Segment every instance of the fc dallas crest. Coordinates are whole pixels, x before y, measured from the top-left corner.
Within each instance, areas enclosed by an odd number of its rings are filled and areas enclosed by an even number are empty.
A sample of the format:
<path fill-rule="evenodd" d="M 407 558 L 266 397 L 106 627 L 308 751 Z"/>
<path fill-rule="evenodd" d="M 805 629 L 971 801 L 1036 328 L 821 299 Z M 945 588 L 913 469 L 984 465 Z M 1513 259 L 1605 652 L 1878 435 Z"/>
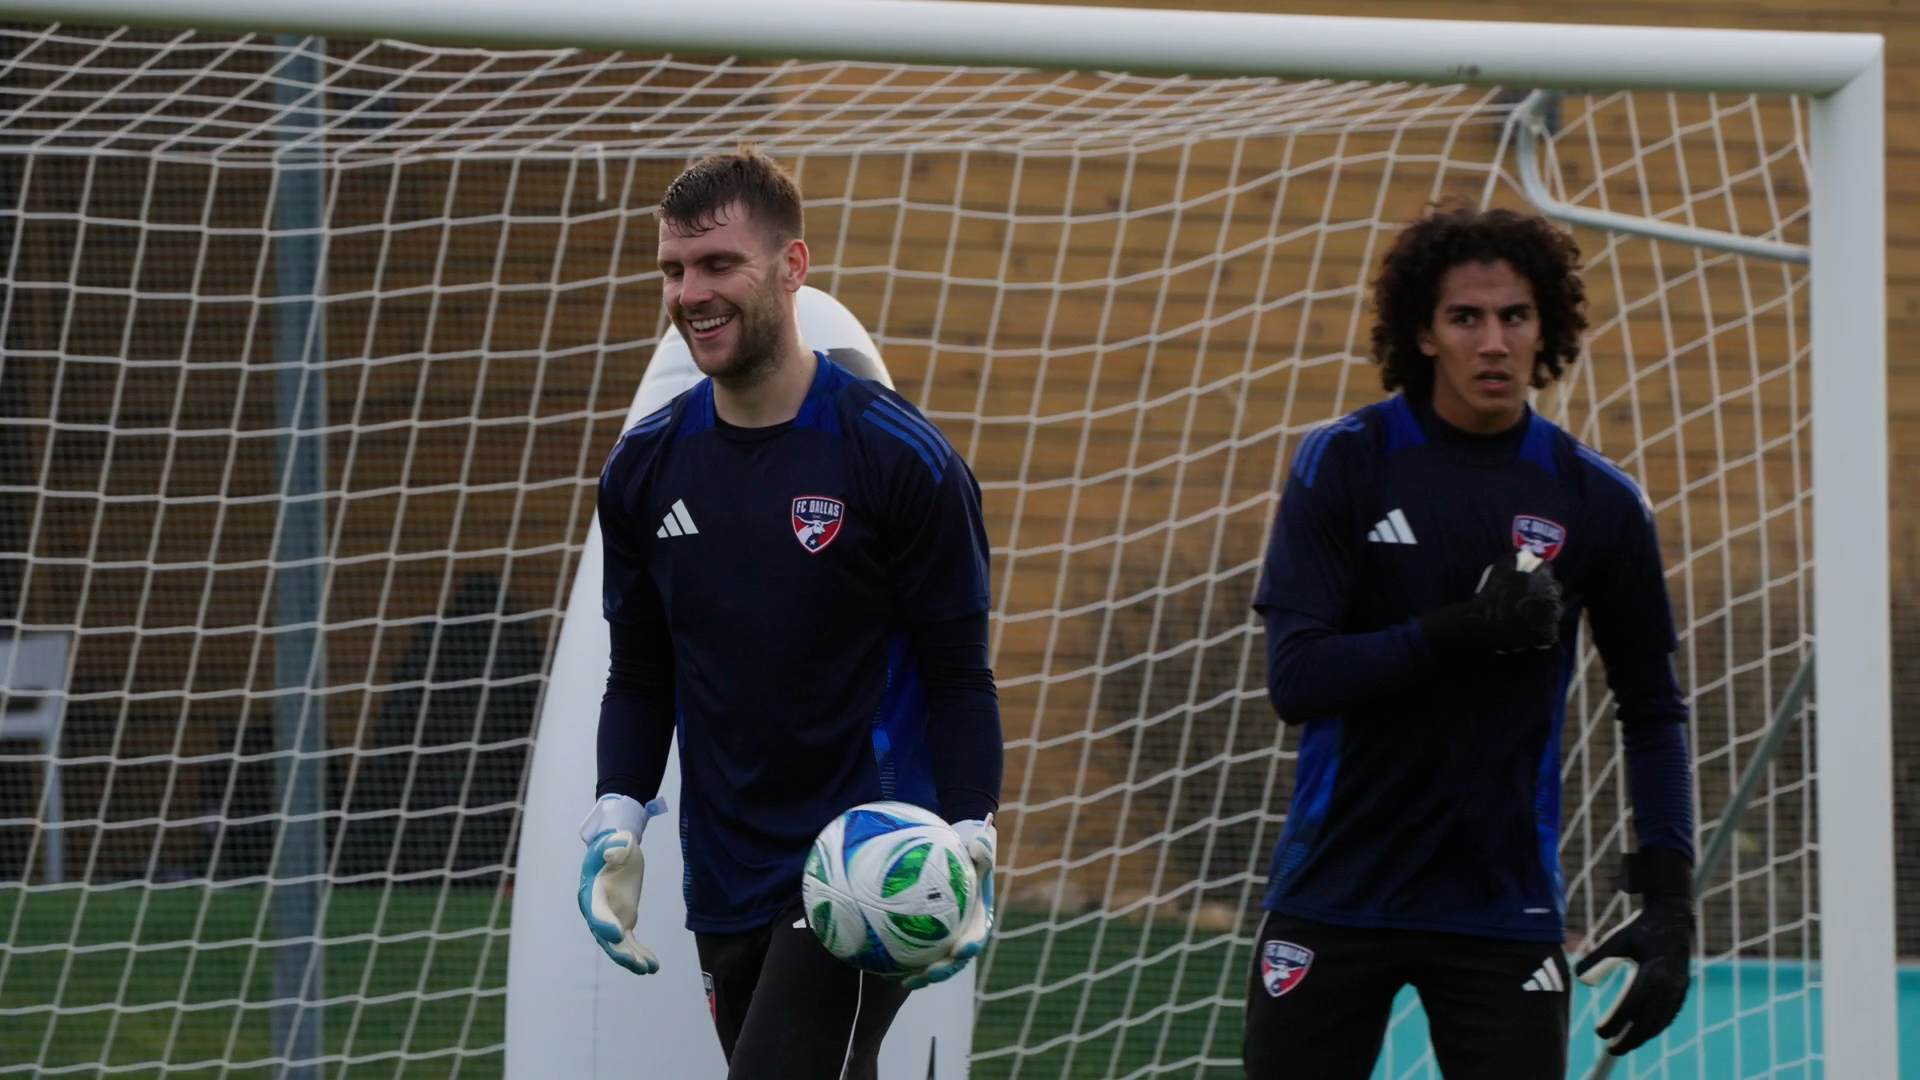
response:
<path fill-rule="evenodd" d="M 1566 528 L 1548 519 L 1533 515 L 1521 514 L 1513 518 L 1512 541 L 1516 549 L 1529 550 L 1544 560 L 1552 560 L 1561 550 L 1567 535 Z"/>
<path fill-rule="evenodd" d="M 796 538 L 807 551 L 817 553 L 829 545 L 838 534 L 844 518 L 844 502 L 832 498 L 808 495 L 794 498 L 792 502 L 791 521 Z"/>
<path fill-rule="evenodd" d="M 1263 943 L 1260 959 L 1261 981 L 1269 995 L 1278 998 L 1294 989 L 1306 976 L 1314 955 L 1310 950 L 1287 941 L 1271 940 Z"/>

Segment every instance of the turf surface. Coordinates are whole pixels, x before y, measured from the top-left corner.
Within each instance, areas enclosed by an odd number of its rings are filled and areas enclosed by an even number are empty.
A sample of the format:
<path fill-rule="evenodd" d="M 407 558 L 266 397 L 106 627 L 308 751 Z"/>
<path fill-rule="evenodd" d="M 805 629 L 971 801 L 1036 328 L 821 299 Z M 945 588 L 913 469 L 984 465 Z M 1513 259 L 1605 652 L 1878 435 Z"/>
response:
<path fill-rule="evenodd" d="M 0 921 L 13 945 L 0 958 L 0 1075 L 269 1080 L 274 951 L 256 944 L 271 931 L 271 903 L 264 886 L 194 887 L 39 891 L 0 888 Z M 483 891 L 340 889 L 332 891 L 326 911 L 324 1049 L 347 1060 L 344 1074 L 329 1066 L 327 1077 L 405 1080 L 501 1076 L 509 903 Z M 1047 934 L 1016 915 L 1002 923 L 976 1036 L 976 1077 L 1097 1077 L 1191 1060 L 1204 1044 L 1218 1054 L 1236 1053 L 1238 1031 L 1209 1030 L 1210 1002 L 1219 989 L 1223 963 L 1240 970 L 1219 945 L 1187 951 L 1177 930 L 1116 923 L 1102 932 L 1097 921 Z M 1015 1057 L 1006 1047 L 1051 1043 L 1044 1052 Z M 1097 954 L 1107 977 L 1091 981 L 1082 974 Z M 1226 996 L 1238 997 L 1238 981 L 1229 979 Z"/>
<path fill-rule="evenodd" d="M 195 886 L 0 891 L 0 1026 L 0 1075 L 269 1080 L 274 950 L 258 946 L 271 927 L 271 899 L 263 886 Z M 1090 919 L 1049 928 L 1017 913 L 1003 921 L 987 962 L 974 1044 L 976 1080 L 1144 1076 L 1233 1077 L 1237 1055 L 1245 953 L 1178 925 Z M 326 1080 L 493 1078 L 502 1076 L 509 901 L 483 890 L 337 889 L 325 908 Z M 1819 993 L 1795 964 L 1712 964 L 1700 973 L 1679 1029 L 1703 1032 L 1662 1065 L 1668 1077 L 1817 1076 Z M 1431 1078 L 1423 1018 L 1408 992 L 1400 1003 L 1377 1078 Z M 1904 1065 L 1920 1076 L 1920 967 L 1901 971 Z M 1591 1058 L 1594 1042 L 1576 1030 L 1573 1048 L 1577 1076 Z M 1575 1014 L 1590 1010 L 1586 988 L 1576 988 Z"/>
<path fill-rule="evenodd" d="M 274 951 L 256 944 L 272 927 L 268 892 L 263 886 L 195 887 L 70 890 L 23 895 L 20 889 L 0 889 L 0 921 L 13 945 L 0 958 L 0 1074 L 268 1079 Z M 345 1078 L 499 1077 L 504 1026 L 508 907 L 488 891 L 335 889 L 325 911 L 325 991 L 331 999 L 324 1016 L 325 1050 L 349 1058 Z"/>

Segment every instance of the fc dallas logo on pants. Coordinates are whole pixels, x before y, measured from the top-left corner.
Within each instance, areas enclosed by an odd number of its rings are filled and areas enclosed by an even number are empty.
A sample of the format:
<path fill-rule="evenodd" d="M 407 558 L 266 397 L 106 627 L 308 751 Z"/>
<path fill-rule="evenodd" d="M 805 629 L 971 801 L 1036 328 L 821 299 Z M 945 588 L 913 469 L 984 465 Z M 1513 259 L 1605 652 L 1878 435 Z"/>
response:
<path fill-rule="evenodd" d="M 1261 979 L 1268 993 L 1274 997 L 1282 996 L 1297 986 L 1306 976 L 1314 955 L 1310 950 L 1287 941 L 1271 940 L 1263 944 L 1260 961 Z"/>
<path fill-rule="evenodd" d="M 844 503 L 836 499 L 820 496 L 802 496 L 793 498 L 791 512 L 792 525 L 797 539 L 809 552 L 817 553 L 826 547 L 836 537 L 844 518 Z"/>

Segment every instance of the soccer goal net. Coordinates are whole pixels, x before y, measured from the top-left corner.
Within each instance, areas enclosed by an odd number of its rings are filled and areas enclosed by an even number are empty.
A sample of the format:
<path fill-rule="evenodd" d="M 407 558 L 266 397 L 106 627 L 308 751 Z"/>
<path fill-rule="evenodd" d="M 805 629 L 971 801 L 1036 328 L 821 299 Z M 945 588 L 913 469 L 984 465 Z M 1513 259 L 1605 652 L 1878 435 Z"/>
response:
<path fill-rule="evenodd" d="M 538 711 L 602 464 L 662 332 L 652 206 L 690 159 L 749 141 L 789 165 L 805 190 L 813 278 L 866 324 L 901 390 L 939 425 L 979 475 L 993 544 L 993 654 L 1007 742 L 999 932 L 977 970 L 974 1077 L 1235 1076 L 1249 950 L 1298 742 L 1266 703 L 1261 632 L 1248 604 L 1288 459 L 1313 427 L 1383 396 L 1368 356 L 1369 281 L 1398 226 L 1438 199 L 1526 207 L 1510 116 L 1526 89 L 476 49 L 219 33 L 16 25 L 0 30 L 0 249 L 6 257 L 0 392 L 0 602 L 7 695 L 0 742 L 0 1076 L 500 1076 L 517 829 Z M 1781 712 L 1791 720 L 1704 892 L 1695 993 L 1681 1021 L 1622 1070 L 1664 1076 L 1799 1075 L 1823 1054 L 1815 712 L 1787 690 L 1813 653 L 1813 395 L 1807 266 L 1576 227 L 1592 310 L 1587 354 L 1536 406 L 1637 479 L 1657 514 L 1676 617 L 1705 835 Z M 1810 104 L 1788 94 L 1570 93 L 1540 111 L 1539 166 L 1550 193 L 1573 204 L 1794 244 L 1809 242 Z M 1601 664 L 1583 646 L 1563 725 L 1561 837 L 1572 948 L 1630 912 L 1610 881 L 1633 830 Z M 1415 1001 L 1397 1006 L 1383 1075 L 1435 1076 Z M 1575 1067 L 1593 1060 L 1594 998 L 1575 995 Z"/>

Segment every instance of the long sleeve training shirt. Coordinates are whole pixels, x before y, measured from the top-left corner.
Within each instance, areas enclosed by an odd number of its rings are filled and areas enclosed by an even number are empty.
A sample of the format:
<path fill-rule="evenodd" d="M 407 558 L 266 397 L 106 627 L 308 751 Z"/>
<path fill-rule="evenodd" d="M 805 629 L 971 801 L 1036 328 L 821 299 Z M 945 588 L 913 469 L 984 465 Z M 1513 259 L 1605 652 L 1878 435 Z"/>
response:
<path fill-rule="evenodd" d="M 1617 703 L 1638 842 L 1693 853 L 1693 811 L 1684 704 L 1671 664 L 1675 636 L 1652 514 L 1634 482 L 1604 458 L 1531 410 L 1514 429 L 1480 437 L 1447 426 L 1424 404 L 1397 395 L 1316 429 L 1296 450 L 1254 601 L 1267 626 L 1269 696 L 1283 721 L 1302 728 L 1294 796 L 1270 868 L 1266 909 L 1335 924 L 1449 931 L 1520 940 L 1561 940 L 1566 903 L 1559 862 L 1560 744 L 1579 622 L 1584 612 Z M 1423 613 L 1472 596 L 1487 565 L 1521 547 L 1548 559 L 1565 592 L 1566 611 L 1558 646 L 1440 665 L 1415 620 Z"/>
<path fill-rule="evenodd" d="M 1001 731 L 986 647 L 987 548 L 977 482 L 938 430 L 898 395 L 819 356 L 816 377 L 795 420 L 763 428 L 732 428 L 715 417 L 711 381 L 704 381 L 629 430 L 609 459 L 598 492 L 605 566 L 603 603 L 613 651 L 598 733 L 599 791 L 648 799 L 658 790 L 671 739 L 678 737 L 682 772 L 680 805 L 689 929 L 725 934 L 761 926 L 798 893 L 803 862 L 814 838 L 833 817 L 858 804 L 887 798 L 914 803 L 955 820 L 980 817 L 996 808 L 1002 770 Z"/>

